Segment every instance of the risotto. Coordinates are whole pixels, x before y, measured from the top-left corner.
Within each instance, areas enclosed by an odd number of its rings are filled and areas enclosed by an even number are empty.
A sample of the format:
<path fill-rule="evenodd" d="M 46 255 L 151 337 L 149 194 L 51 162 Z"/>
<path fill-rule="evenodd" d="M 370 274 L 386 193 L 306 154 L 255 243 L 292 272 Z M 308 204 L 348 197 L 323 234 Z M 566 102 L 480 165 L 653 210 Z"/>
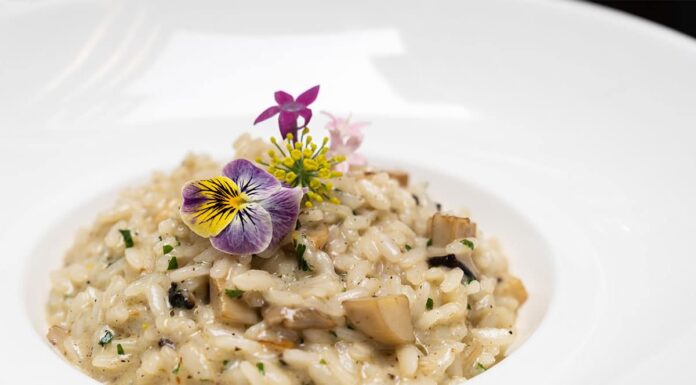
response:
<path fill-rule="evenodd" d="M 277 221 L 264 251 L 235 254 L 222 251 L 221 243 L 198 234 L 202 231 L 187 222 L 181 188 L 192 180 L 211 181 L 223 166 L 207 156 L 190 155 L 172 173 L 155 173 L 147 183 L 122 192 L 114 206 L 98 215 L 92 226 L 80 232 L 66 256 L 64 266 L 51 275 L 52 287 L 48 304 L 48 340 L 71 362 L 93 377 L 109 384 L 409 384 L 458 384 L 486 370 L 502 359 L 516 336 L 515 324 L 517 312 L 527 296 L 521 281 L 508 272 L 507 261 L 495 240 L 485 238 L 465 211 L 449 212 L 428 197 L 425 184 L 408 183 L 408 173 L 353 166 L 331 180 L 332 200 L 316 199 L 301 206 L 289 232 L 275 240 Z M 263 156 L 274 146 L 244 134 L 236 143 L 237 157 L 253 160 Z"/>

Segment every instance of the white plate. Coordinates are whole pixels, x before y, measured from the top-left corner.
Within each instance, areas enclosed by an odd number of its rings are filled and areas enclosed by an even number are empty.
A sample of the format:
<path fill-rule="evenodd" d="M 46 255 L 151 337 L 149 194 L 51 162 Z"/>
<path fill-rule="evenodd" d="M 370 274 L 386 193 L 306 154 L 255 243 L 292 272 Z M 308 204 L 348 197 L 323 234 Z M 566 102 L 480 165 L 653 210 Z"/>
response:
<path fill-rule="evenodd" d="M 475 379 L 475 383 L 600 384 L 695 383 L 696 373 L 690 368 L 696 339 L 694 224 L 696 213 L 696 44 L 686 37 L 624 15 L 573 2 L 524 1 L 448 2 L 342 2 L 302 1 L 263 3 L 140 1 L 16 1 L 0 3 L 0 173 L 2 177 L 0 237 L 4 262 L 0 265 L 3 318 L 0 322 L 0 383 L 94 383 L 60 359 L 44 341 L 43 308 L 50 269 L 57 267 L 75 228 L 89 223 L 96 209 L 106 206 L 118 187 L 153 170 L 173 167 L 187 151 L 209 152 L 219 157 L 230 156 L 229 144 L 271 100 L 271 92 L 281 88 L 295 93 L 319 82 L 323 86 L 316 107 L 372 121 L 364 151 L 389 163 L 417 164 L 418 176 L 432 180 L 432 188 L 451 205 L 469 205 L 487 233 L 498 235 L 512 257 L 512 267 L 530 287 L 531 298 L 522 315 L 527 340 L 501 364 Z M 274 131 L 268 124 L 252 130 L 266 137 Z"/>

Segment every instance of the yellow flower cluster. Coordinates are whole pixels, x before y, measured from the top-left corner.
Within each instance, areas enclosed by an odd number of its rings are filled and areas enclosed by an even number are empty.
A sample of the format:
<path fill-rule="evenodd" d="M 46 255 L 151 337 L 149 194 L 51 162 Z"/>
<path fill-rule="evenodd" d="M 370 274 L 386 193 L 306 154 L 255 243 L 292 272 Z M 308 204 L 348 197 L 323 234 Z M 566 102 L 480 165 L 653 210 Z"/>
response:
<path fill-rule="evenodd" d="M 293 134 L 288 134 L 285 140 L 280 142 L 273 136 L 270 140 L 278 151 L 272 150 L 268 151 L 269 162 L 261 158 L 256 159 L 257 163 L 264 165 L 271 174 L 281 181 L 293 187 L 301 186 L 307 188 L 305 206 L 312 207 L 313 201 L 318 203 L 328 201 L 337 204 L 341 202 L 333 195 L 334 189 L 333 184 L 328 180 L 342 176 L 342 172 L 331 170 L 335 165 L 344 161 L 344 156 L 327 157 L 329 139 L 325 137 L 320 146 L 313 142 L 313 138 L 309 134 L 309 130 L 306 126 L 302 131 L 299 139 L 295 142 Z"/>

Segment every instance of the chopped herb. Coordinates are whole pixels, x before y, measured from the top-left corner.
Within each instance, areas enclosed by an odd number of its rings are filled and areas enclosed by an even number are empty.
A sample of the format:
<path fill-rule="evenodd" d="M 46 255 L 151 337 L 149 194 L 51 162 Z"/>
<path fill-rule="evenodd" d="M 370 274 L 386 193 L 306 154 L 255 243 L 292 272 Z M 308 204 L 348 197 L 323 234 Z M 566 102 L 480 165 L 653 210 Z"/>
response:
<path fill-rule="evenodd" d="M 429 239 L 427 242 L 426 246 L 428 247 L 432 246 L 432 239 Z"/>
<path fill-rule="evenodd" d="M 225 294 L 230 298 L 237 298 L 241 296 L 244 292 L 243 290 L 235 289 L 225 289 Z"/>
<path fill-rule="evenodd" d="M 279 359 L 279 363 L 283 366 L 287 366 L 288 365 L 287 362 L 282 359 Z"/>
<path fill-rule="evenodd" d="M 117 351 L 118 355 L 124 355 L 125 353 L 123 348 L 121 344 L 117 344 Z"/>
<path fill-rule="evenodd" d="M 164 245 L 163 246 L 163 254 L 167 254 L 171 252 L 173 250 L 173 246 L 166 244 Z"/>
<path fill-rule="evenodd" d="M 460 241 L 462 244 L 468 247 L 472 250 L 474 250 L 475 246 L 474 243 L 467 239 L 464 239 Z"/>
<path fill-rule="evenodd" d="M 487 368 L 483 365 L 481 363 L 477 362 L 476 364 L 476 368 L 483 371 L 487 370 Z"/>
<path fill-rule="evenodd" d="M 172 282 L 168 292 L 168 299 L 171 306 L 177 308 L 192 309 L 195 305 L 188 297 L 186 293 L 181 290 L 177 290 L 177 284 Z"/>
<path fill-rule="evenodd" d="M 262 375 L 265 375 L 265 370 L 264 363 L 257 363 L 256 365 L 257 369 L 261 372 Z"/>
<path fill-rule="evenodd" d="M 105 330 L 104 335 L 98 342 L 100 346 L 104 346 L 112 341 L 113 337 L 113 333 L 111 331 L 107 330 Z"/>
<path fill-rule="evenodd" d="M 310 271 L 311 267 L 304 258 L 304 256 L 306 249 L 306 245 L 300 243 L 296 243 L 295 246 L 295 250 L 297 258 L 298 264 L 298 268 L 303 271 Z"/>
<path fill-rule="evenodd" d="M 181 359 L 180 359 L 177 365 L 172 371 L 173 374 L 178 374 L 180 370 L 181 366 Z"/>
<path fill-rule="evenodd" d="M 178 262 L 176 256 L 172 256 L 169 261 L 168 266 L 168 270 L 173 270 L 178 269 Z"/>
<path fill-rule="evenodd" d="M 178 237 L 175 237 L 175 239 L 177 243 L 176 247 L 177 245 L 177 247 L 181 245 L 181 243 Z"/>
<path fill-rule="evenodd" d="M 412 249 L 412 246 L 407 244 L 406 243 L 405 248 L 408 252 L 409 251 Z"/>
<path fill-rule="evenodd" d="M 162 241 L 163 240 L 161 235 L 159 235 L 158 238 L 159 241 Z"/>
<path fill-rule="evenodd" d="M 471 305 L 469 304 L 467 304 L 467 310 L 471 310 Z"/>
<path fill-rule="evenodd" d="M 126 229 L 120 229 L 119 231 L 121 234 L 123 238 L 125 245 L 126 248 L 130 248 L 134 246 L 134 244 L 130 230 Z"/>
<path fill-rule="evenodd" d="M 327 365 L 327 364 L 326 360 L 322 358 L 319 363 L 323 365 Z"/>
<path fill-rule="evenodd" d="M 337 333 L 335 331 L 331 330 L 329 332 L 332 336 L 337 337 Z"/>
<path fill-rule="evenodd" d="M 224 360 L 223 362 L 223 366 L 225 369 L 230 362 L 229 360 Z"/>
<path fill-rule="evenodd" d="M 463 271 L 468 283 L 476 279 L 473 273 L 465 264 L 458 260 L 454 254 L 449 254 L 444 256 L 430 257 L 427 261 L 429 267 L 439 267 L 439 266 L 451 268 L 459 268 Z"/>
<path fill-rule="evenodd" d="M 432 310 L 434 305 L 433 300 L 432 298 L 428 298 L 426 302 L 426 309 L 428 310 Z"/>

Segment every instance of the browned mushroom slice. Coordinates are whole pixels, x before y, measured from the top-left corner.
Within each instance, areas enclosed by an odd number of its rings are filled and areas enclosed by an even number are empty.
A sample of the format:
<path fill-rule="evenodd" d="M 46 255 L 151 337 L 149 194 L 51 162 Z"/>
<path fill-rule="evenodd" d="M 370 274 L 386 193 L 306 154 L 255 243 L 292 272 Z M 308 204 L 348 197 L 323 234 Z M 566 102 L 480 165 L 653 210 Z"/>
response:
<path fill-rule="evenodd" d="M 275 306 L 271 306 L 264 311 L 264 319 L 267 325 L 272 326 L 279 325 L 288 329 L 294 330 L 317 329 L 329 329 L 337 326 L 332 318 L 325 314 L 313 308 L 296 308 Z"/>
<path fill-rule="evenodd" d="M 367 176 L 375 175 L 379 172 L 386 172 L 390 178 L 396 180 L 401 187 L 407 187 L 409 183 L 409 174 L 403 171 L 397 170 L 391 170 L 389 171 L 366 171 L 365 174 Z"/>
<path fill-rule="evenodd" d="M 257 323 L 259 319 L 255 310 L 251 308 L 239 298 L 231 298 L 226 294 L 225 289 L 226 279 L 222 278 L 214 278 L 210 277 L 210 303 L 214 311 L 215 315 L 224 321 L 232 323 L 249 325 Z"/>
<path fill-rule="evenodd" d="M 476 224 L 472 222 L 469 218 L 435 213 L 431 219 L 431 235 L 432 245 L 438 247 L 443 247 L 457 239 L 467 238 L 476 236 Z"/>
<path fill-rule="evenodd" d="M 321 225 L 317 227 L 306 231 L 307 238 L 311 240 L 315 248 L 319 250 L 323 248 L 326 243 L 328 239 L 329 233 L 328 227 L 324 225 Z"/>
<path fill-rule="evenodd" d="M 519 303 L 521 305 L 527 301 L 528 294 L 521 280 L 513 276 L 505 276 L 498 284 L 495 289 L 495 295 L 502 296 L 506 296 L 515 298 Z"/>
<path fill-rule="evenodd" d="M 414 341 L 414 335 L 408 298 L 403 295 L 391 295 L 389 296 L 363 298 L 344 301 L 343 305 L 347 317 L 355 328 L 379 342 L 388 345 L 399 345 Z"/>

